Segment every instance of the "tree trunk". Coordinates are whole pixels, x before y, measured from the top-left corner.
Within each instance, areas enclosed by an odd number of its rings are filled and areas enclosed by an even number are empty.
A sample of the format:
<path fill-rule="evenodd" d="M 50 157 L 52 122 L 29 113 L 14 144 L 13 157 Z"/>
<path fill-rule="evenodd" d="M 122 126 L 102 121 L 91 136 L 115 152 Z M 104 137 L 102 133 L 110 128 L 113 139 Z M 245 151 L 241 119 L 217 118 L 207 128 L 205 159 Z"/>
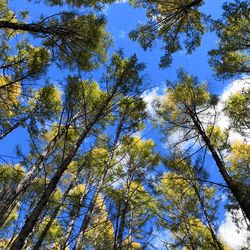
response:
<path fill-rule="evenodd" d="M 93 211 L 95 207 L 96 200 L 104 183 L 104 182 L 114 156 L 114 151 L 120 137 L 121 131 L 122 133 L 122 129 L 125 119 L 126 118 L 122 118 L 118 125 L 115 138 L 114 141 L 111 153 L 109 160 L 106 165 L 103 171 L 100 181 L 99 181 L 88 208 L 88 210 L 84 218 L 78 235 L 75 242 L 75 246 L 74 246 L 73 250 L 79 250 L 81 249 L 82 241 L 83 243 L 85 233 L 89 225 Z"/>
<path fill-rule="evenodd" d="M 60 179 L 70 163 L 77 152 L 79 148 L 85 139 L 89 134 L 94 124 L 96 124 L 102 117 L 106 108 L 112 99 L 115 93 L 116 89 L 114 87 L 114 92 L 110 95 L 99 111 L 93 119 L 88 125 L 76 142 L 75 146 L 69 153 L 62 163 L 58 168 L 55 174 L 44 191 L 43 195 L 38 202 L 36 206 L 30 215 L 26 220 L 24 225 L 21 230 L 11 247 L 10 250 L 19 250 L 23 247 L 26 238 L 30 233 L 33 229 L 43 209 L 46 205 L 51 195 L 55 189 Z"/>
<path fill-rule="evenodd" d="M 58 169 L 46 188 L 43 195 L 42 196 L 38 202 L 36 206 L 30 215 L 27 219 L 19 234 L 13 243 L 10 249 L 13 250 L 18 250 L 22 248 L 24 244 L 26 238 L 32 230 L 36 223 L 43 209 L 46 205 L 48 201 L 51 194 L 52 194 L 56 187 L 61 177 L 65 171 L 75 155 L 80 146 L 89 133 L 93 124 L 93 122 L 83 133 L 78 140 L 75 147 L 74 147 L 63 162 L 58 168 Z"/>
<path fill-rule="evenodd" d="M 250 191 L 246 191 L 241 189 L 239 185 L 232 179 L 227 170 L 225 166 L 225 164 L 221 159 L 214 146 L 211 142 L 209 138 L 202 127 L 199 118 L 195 115 L 193 111 L 188 110 L 188 112 L 195 126 L 195 127 L 205 143 L 212 155 L 222 176 L 227 184 L 228 187 L 231 191 L 242 210 L 250 222 L 250 200 L 248 196 L 247 198 L 247 193 L 250 193 Z"/>
<path fill-rule="evenodd" d="M 25 176 L 17 186 L 8 196 L 8 193 L 5 202 L 1 205 L 0 214 L 0 227 L 2 226 L 15 205 L 20 199 L 23 194 L 27 189 L 30 185 L 30 181 L 31 183 L 38 172 L 39 174 L 40 170 L 44 167 L 43 163 L 47 158 L 49 154 L 61 136 L 64 132 L 65 131 L 61 132 L 56 135 L 50 142 L 45 149 L 40 155 L 39 159 L 37 161 L 25 175 Z"/>
<path fill-rule="evenodd" d="M 74 121 L 77 119 L 79 114 L 77 114 L 64 128 L 59 131 L 49 143 L 42 153 L 40 153 L 40 155 L 37 161 L 25 175 L 25 176 L 17 186 L 12 192 L 6 195 L 5 202 L 2 203 L 0 207 L 0 227 L 3 225 L 6 220 L 16 204 L 20 199 L 24 193 L 28 188 L 35 177 L 41 170 L 44 166 L 44 163 L 58 141 L 72 123 Z"/>
<path fill-rule="evenodd" d="M 205 205 L 195 183 L 191 183 L 194 189 L 200 204 L 203 212 L 205 216 L 206 220 L 208 224 L 208 227 L 212 237 L 214 243 L 215 249 L 220 250 L 224 250 L 224 249 L 221 243 L 217 237 L 213 228 L 211 224 L 211 222 L 209 216 L 205 207 Z"/>
<path fill-rule="evenodd" d="M 76 175 L 74 179 L 69 186 L 65 192 L 64 192 L 61 203 L 58 204 L 50 216 L 50 220 L 49 221 L 43 230 L 38 240 L 33 248 L 33 250 L 39 250 L 40 247 L 47 233 L 51 226 L 59 211 L 64 202 L 65 201 L 70 190 L 73 188 L 75 180 L 76 180 L 77 174 Z"/>
<path fill-rule="evenodd" d="M 47 35 L 57 34 L 59 35 L 64 31 L 65 33 L 66 29 L 65 31 L 62 27 L 60 29 L 60 26 L 56 27 L 45 27 L 36 23 L 27 24 L 25 23 L 16 23 L 8 21 L 0 21 L 0 29 L 10 29 L 16 31 L 26 31 L 26 32 L 42 34 Z"/>

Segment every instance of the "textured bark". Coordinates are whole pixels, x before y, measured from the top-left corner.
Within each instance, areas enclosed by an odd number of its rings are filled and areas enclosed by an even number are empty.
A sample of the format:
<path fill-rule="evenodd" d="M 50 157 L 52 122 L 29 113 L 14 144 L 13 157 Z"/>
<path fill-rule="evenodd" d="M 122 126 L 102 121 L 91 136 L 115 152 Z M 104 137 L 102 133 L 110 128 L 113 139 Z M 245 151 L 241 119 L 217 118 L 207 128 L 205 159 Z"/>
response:
<path fill-rule="evenodd" d="M 125 119 L 126 118 L 122 118 L 117 128 L 116 134 L 113 145 L 109 161 L 107 163 L 103 171 L 100 181 L 99 181 L 95 191 L 92 198 L 86 214 L 81 225 L 81 227 L 78 236 L 77 236 L 73 250 L 80 250 L 83 242 L 85 233 L 90 223 L 91 218 L 95 207 L 96 200 L 103 186 L 107 174 L 114 156 L 114 151 L 120 137 Z"/>
<path fill-rule="evenodd" d="M 36 23 L 32 23 L 28 24 L 24 23 L 16 23 L 8 21 L 0 21 L 0 29 L 10 29 L 16 31 L 24 31 L 37 34 L 46 35 L 50 35 L 65 36 L 76 33 L 71 30 L 67 29 L 66 29 L 60 26 L 61 25 L 49 27 L 48 25 L 47 27 Z"/>
<path fill-rule="evenodd" d="M 250 191 L 248 192 L 240 188 L 239 184 L 234 181 L 229 174 L 225 166 L 225 164 L 220 157 L 218 153 L 207 135 L 202 127 L 201 123 L 199 119 L 192 110 L 188 110 L 188 112 L 193 122 L 196 129 L 202 138 L 213 157 L 220 172 L 228 187 L 231 191 L 242 210 L 250 222 L 250 200 L 248 196 L 247 198 L 247 193 L 250 193 Z"/>
<path fill-rule="evenodd" d="M 40 172 L 44 165 L 43 164 L 46 160 L 49 154 L 54 147 L 57 142 L 64 132 L 61 132 L 57 134 L 47 146 L 43 152 L 41 153 L 39 158 L 37 161 L 25 175 L 25 176 L 18 185 L 4 200 L 5 200 L 2 205 L 1 203 L 0 212 L 0 227 L 2 226 L 8 217 L 9 214 L 12 210 L 17 202 L 19 201 L 21 197 L 30 185 L 30 184 L 36 175 L 36 174 Z"/>
<path fill-rule="evenodd" d="M 58 168 L 56 172 L 50 181 L 44 192 L 33 211 L 31 212 L 30 216 L 26 219 L 25 223 L 17 237 L 11 246 L 10 250 L 17 250 L 22 249 L 26 239 L 33 229 L 35 225 L 39 218 L 42 211 L 46 205 L 51 195 L 55 189 L 60 179 L 70 163 L 77 152 L 79 148 L 85 139 L 89 134 L 92 128 L 104 115 L 106 107 L 108 106 L 113 97 L 116 92 L 116 88 L 114 88 L 114 91 L 109 97 L 100 109 L 99 111 L 93 119 L 88 125 L 78 139 L 73 149 L 71 150 Z"/>
<path fill-rule="evenodd" d="M 60 210 L 61 207 L 64 203 L 70 190 L 73 188 L 75 179 L 76 179 L 77 173 L 74 179 L 69 186 L 65 192 L 64 192 L 61 203 L 58 204 L 50 216 L 50 220 L 49 221 L 43 230 L 36 243 L 33 248 L 33 250 L 39 250 L 40 246 L 41 246 L 44 239 L 53 222 L 57 215 Z"/>
<path fill-rule="evenodd" d="M 25 176 L 17 186 L 11 193 L 5 195 L 4 201 L 0 206 L 0 227 L 2 226 L 15 206 L 16 203 L 20 200 L 22 196 L 26 191 L 35 177 L 41 170 L 44 166 L 44 163 L 53 149 L 56 144 L 60 139 L 61 137 L 72 123 L 73 122 L 78 118 L 79 114 L 77 114 L 64 128 L 59 131 L 49 143 L 40 155 L 36 162 L 31 168 L 25 175 Z"/>
<path fill-rule="evenodd" d="M 67 168 L 77 151 L 81 144 L 87 136 L 90 130 L 90 126 L 81 136 L 78 140 L 75 147 L 74 147 L 60 166 L 46 188 L 43 195 L 42 196 L 38 202 L 36 206 L 30 215 L 27 219 L 19 234 L 13 243 L 10 249 L 13 250 L 17 250 L 22 248 L 25 242 L 25 240 L 33 229 L 43 209 L 46 205 L 48 201 L 51 194 L 52 194 L 56 187 L 61 177 Z"/>

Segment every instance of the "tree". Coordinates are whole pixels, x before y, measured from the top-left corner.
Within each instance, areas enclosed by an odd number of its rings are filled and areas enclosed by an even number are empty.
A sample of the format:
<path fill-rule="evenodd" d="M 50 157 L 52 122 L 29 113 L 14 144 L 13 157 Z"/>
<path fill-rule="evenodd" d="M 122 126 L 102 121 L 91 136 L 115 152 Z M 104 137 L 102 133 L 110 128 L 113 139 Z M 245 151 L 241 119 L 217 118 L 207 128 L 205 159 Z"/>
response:
<path fill-rule="evenodd" d="M 226 102 L 224 107 L 224 111 L 228 118 L 230 119 L 231 127 L 239 133 L 246 136 L 249 134 L 250 130 L 250 119 L 249 115 L 250 101 L 249 95 L 250 97 L 250 88 L 246 88 L 241 91 L 238 92 L 233 95 L 230 96 Z"/>
<path fill-rule="evenodd" d="M 216 234 L 214 222 L 215 222 L 217 210 L 217 202 L 215 198 L 215 188 L 208 183 L 206 183 L 207 178 L 207 174 L 199 164 L 196 166 L 190 166 L 190 162 L 178 158 L 178 154 L 172 159 L 165 159 L 164 163 L 170 172 L 165 172 L 163 175 L 159 185 L 156 189 L 159 199 L 157 207 L 159 208 L 159 224 L 171 232 L 175 241 L 171 243 L 166 242 L 166 245 L 170 245 L 173 247 L 183 246 L 184 249 L 210 248 L 211 249 L 225 249 L 222 243 Z"/>
<path fill-rule="evenodd" d="M 218 48 L 214 49 L 209 52 L 210 58 L 210 64 L 214 68 L 217 77 L 222 78 L 230 78 L 236 76 L 238 76 L 243 73 L 249 74 L 250 70 L 250 33 L 249 35 L 250 18 L 249 11 L 250 13 L 249 1 L 244 1 L 237 0 L 231 3 L 223 3 L 223 9 L 224 11 L 221 20 L 215 20 L 214 28 L 219 38 L 219 43 Z"/>
<path fill-rule="evenodd" d="M 106 79 L 110 79 L 109 87 L 106 93 L 97 88 L 94 97 L 87 103 L 84 98 L 82 106 L 77 103 L 78 110 L 72 109 L 74 105 L 69 106 L 70 108 L 67 113 L 66 120 L 69 120 L 70 115 L 72 115 L 71 111 L 76 112 L 82 112 L 83 120 L 79 121 L 81 128 L 74 144 L 68 151 L 63 152 L 61 161 L 46 187 L 42 196 L 41 196 L 33 210 L 26 220 L 22 228 L 17 237 L 12 244 L 11 249 L 21 248 L 24 244 L 26 237 L 30 234 L 37 222 L 43 210 L 47 204 L 51 195 L 55 190 L 58 183 L 77 153 L 80 147 L 86 138 L 90 136 L 91 132 L 97 130 L 103 126 L 103 120 L 106 116 L 111 114 L 114 108 L 112 102 L 119 100 L 119 95 L 125 95 L 131 93 L 135 94 L 141 82 L 141 79 L 139 75 L 140 70 L 143 69 L 143 65 L 138 63 L 136 57 L 134 56 L 128 59 L 123 59 L 123 55 L 120 53 L 114 55 L 111 66 L 107 69 Z M 75 100 L 75 96 L 67 96 L 67 105 L 71 100 Z M 80 85 L 74 86 L 77 87 L 82 86 L 80 81 Z M 92 104 L 98 102 L 98 106 Z M 88 112 L 89 108 L 91 111 L 90 115 Z M 68 94 L 72 94 L 71 89 Z M 84 88 L 82 94 L 85 95 Z M 64 143 L 68 143 L 66 139 Z M 87 120 L 84 119 L 87 115 Z M 72 85 L 72 82 L 68 83 Z"/>
<path fill-rule="evenodd" d="M 204 15 L 199 11 L 199 7 L 205 2 L 202 0 L 190 0 L 180 1 L 176 0 L 172 1 L 153 1 L 142 0 L 138 1 L 131 1 L 135 7 L 143 7 L 147 9 L 147 16 L 149 20 L 147 24 L 141 25 L 135 30 L 130 33 L 130 37 L 134 40 L 138 40 L 141 45 L 144 49 L 151 48 L 155 39 L 159 38 L 165 43 L 161 50 L 164 50 L 164 54 L 161 58 L 160 66 L 163 67 L 170 66 L 172 59 L 172 54 L 179 50 L 185 49 L 188 54 L 192 53 L 193 50 L 201 44 L 201 35 L 205 33 L 204 19 Z M 185 36 L 184 45 L 181 42 L 183 35 Z"/>
<path fill-rule="evenodd" d="M 249 203 L 247 198 L 249 191 L 248 186 L 242 189 L 242 185 L 240 181 L 233 178 L 230 175 L 226 166 L 225 160 L 222 155 L 220 149 L 213 142 L 211 138 L 212 133 L 206 132 L 205 124 L 207 121 L 211 125 L 215 124 L 214 115 L 209 117 L 209 113 L 205 114 L 216 104 L 216 98 L 208 93 L 204 84 L 199 86 L 198 79 L 186 74 L 182 71 L 179 71 L 178 76 L 179 82 L 173 84 L 169 82 L 169 86 L 167 90 L 165 99 L 162 103 L 156 102 L 155 107 L 157 114 L 163 119 L 162 126 L 164 131 L 168 132 L 180 129 L 184 129 L 184 140 L 194 139 L 196 143 L 201 139 L 204 146 L 210 151 L 215 162 L 225 182 L 248 219 L 250 219 Z M 207 117 L 203 115 L 207 115 Z"/>
<path fill-rule="evenodd" d="M 250 218 L 249 160 L 250 150 L 248 141 L 249 125 L 249 89 L 246 83 L 244 88 L 231 96 L 221 105 L 219 98 L 208 91 L 207 84 L 179 69 L 177 82 L 167 82 L 166 95 L 152 103 L 156 112 L 154 123 L 159 128 L 163 139 L 169 142 L 170 148 L 162 150 L 160 143 L 151 139 L 151 132 L 146 129 L 150 121 L 142 95 L 146 84 L 142 75 L 145 65 L 139 62 L 135 53 L 127 59 L 121 50 L 108 55 L 112 41 L 106 29 L 106 20 L 103 10 L 115 0 L 28 0 L 40 12 L 40 17 L 29 16 L 29 11 L 11 10 L 8 0 L 0 0 L 0 126 L 0 141 L 4 146 L 15 130 L 25 132 L 27 142 L 25 147 L 16 146 L 15 156 L 0 156 L 0 248 L 9 249 L 103 249 L 125 250 L 146 249 L 150 246 L 159 230 L 167 230 L 170 236 L 164 243 L 165 249 L 230 249 L 217 235 L 219 223 L 217 215 L 220 208 L 219 197 L 224 193 L 229 194 L 225 207 L 232 212 L 242 210 L 247 222 Z M 145 9 L 148 21 L 130 32 L 130 38 L 139 42 L 144 49 L 151 49 L 158 38 L 163 42 L 160 68 L 170 66 L 174 53 L 183 49 L 190 55 L 201 43 L 202 35 L 209 29 L 217 34 L 220 39 L 216 48 L 209 52 L 209 62 L 219 79 L 224 79 L 249 73 L 249 3 L 245 0 L 237 0 L 223 4 L 223 19 L 214 20 L 203 11 L 204 0 L 143 0 L 131 1 L 133 7 Z M 216 121 L 221 112 L 230 122 L 228 128 L 221 128 Z M 221 181 L 214 180 L 208 173 L 215 165 L 223 176 Z M 231 132 L 239 132 L 241 141 L 231 141 Z M 178 141 L 170 143 L 176 136 Z"/>

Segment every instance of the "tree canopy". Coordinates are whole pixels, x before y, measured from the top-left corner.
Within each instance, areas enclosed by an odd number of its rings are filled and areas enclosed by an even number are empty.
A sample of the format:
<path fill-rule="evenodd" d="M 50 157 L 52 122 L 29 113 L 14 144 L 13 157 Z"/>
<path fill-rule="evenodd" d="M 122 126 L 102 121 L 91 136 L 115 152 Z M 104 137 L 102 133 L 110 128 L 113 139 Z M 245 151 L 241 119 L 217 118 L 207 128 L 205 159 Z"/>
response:
<path fill-rule="evenodd" d="M 154 50 L 156 43 L 160 44 L 159 70 L 171 70 L 177 52 L 185 51 L 187 57 L 200 49 L 204 37 L 212 33 L 218 39 L 207 51 L 207 61 L 211 68 L 211 77 L 219 86 L 224 80 L 238 84 L 232 92 L 226 95 L 216 94 L 210 82 L 194 76 L 181 67 L 177 71 L 176 81 L 166 75 L 166 83 L 162 93 L 150 97 L 150 104 L 145 96 L 151 84 L 147 64 L 141 61 L 138 51 L 115 49 L 116 40 L 111 36 L 107 8 L 118 3 L 112 0 L 26 0 L 23 8 L 15 7 L 9 0 L 0 0 L 0 147 L 12 149 L 12 156 L 0 152 L 0 249 L 60 249 L 75 250 L 88 249 L 103 250 L 168 249 L 204 249 L 227 250 L 234 249 L 224 238 L 219 229 L 225 214 L 231 213 L 238 230 L 250 230 L 250 88 L 249 80 L 250 66 L 250 2 L 245 0 L 234 0 L 223 3 L 220 18 L 213 17 L 213 11 L 206 9 L 206 0 L 130 0 L 129 5 L 144 12 L 146 18 L 130 31 L 129 38 L 137 42 L 145 50 Z M 15 140 L 20 134 L 25 138 L 21 147 Z M 198 61 L 191 64 L 194 68 L 200 66 Z M 250 234 L 246 244 L 242 249 L 248 249 Z M 158 82 L 157 91 L 163 85 Z"/>

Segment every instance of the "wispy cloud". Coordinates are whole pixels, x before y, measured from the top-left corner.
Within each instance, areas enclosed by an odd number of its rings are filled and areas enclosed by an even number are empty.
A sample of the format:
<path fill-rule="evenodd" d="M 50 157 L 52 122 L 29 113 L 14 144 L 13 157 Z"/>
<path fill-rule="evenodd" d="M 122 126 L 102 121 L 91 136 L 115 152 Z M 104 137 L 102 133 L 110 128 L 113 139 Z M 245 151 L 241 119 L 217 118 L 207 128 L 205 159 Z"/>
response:
<path fill-rule="evenodd" d="M 115 1 L 116 4 L 120 4 L 127 3 L 129 1 L 127 0 L 119 0 Z"/>
<path fill-rule="evenodd" d="M 156 87 L 150 90 L 145 91 L 141 96 L 146 103 L 147 105 L 147 110 L 149 114 L 153 117 L 155 116 L 155 112 L 152 104 L 155 99 L 161 100 L 164 96 L 166 88 L 160 87 Z"/>
<path fill-rule="evenodd" d="M 121 29 L 119 36 L 119 38 L 123 39 L 124 37 L 125 39 L 126 33 L 126 32 L 122 30 Z"/>
<path fill-rule="evenodd" d="M 250 233 L 247 229 L 247 226 L 243 219 L 241 223 L 241 229 L 237 228 L 236 224 L 233 222 L 233 218 L 231 214 L 228 212 L 226 212 L 225 220 L 223 222 L 220 226 L 219 229 L 219 234 L 220 236 L 232 249 L 237 250 L 241 249 L 244 247 L 248 247 L 250 243 L 246 240 L 249 239 L 250 241 Z M 238 210 L 239 211 L 234 211 L 238 217 L 242 218 L 242 212 Z"/>
<path fill-rule="evenodd" d="M 228 85 L 226 87 L 223 91 L 220 97 L 220 101 L 217 106 L 217 109 L 220 115 L 219 116 L 217 120 L 216 124 L 223 129 L 227 129 L 229 127 L 230 123 L 229 118 L 223 113 L 223 109 L 226 101 L 227 101 L 229 97 L 241 90 L 246 89 L 250 87 L 250 80 L 249 78 L 245 78 L 247 79 L 236 80 L 231 83 Z M 248 138 L 244 137 L 235 131 L 233 131 L 231 130 L 229 134 L 229 141 L 231 142 L 236 140 L 241 141 L 243 141 L 247 139 Z"/>

